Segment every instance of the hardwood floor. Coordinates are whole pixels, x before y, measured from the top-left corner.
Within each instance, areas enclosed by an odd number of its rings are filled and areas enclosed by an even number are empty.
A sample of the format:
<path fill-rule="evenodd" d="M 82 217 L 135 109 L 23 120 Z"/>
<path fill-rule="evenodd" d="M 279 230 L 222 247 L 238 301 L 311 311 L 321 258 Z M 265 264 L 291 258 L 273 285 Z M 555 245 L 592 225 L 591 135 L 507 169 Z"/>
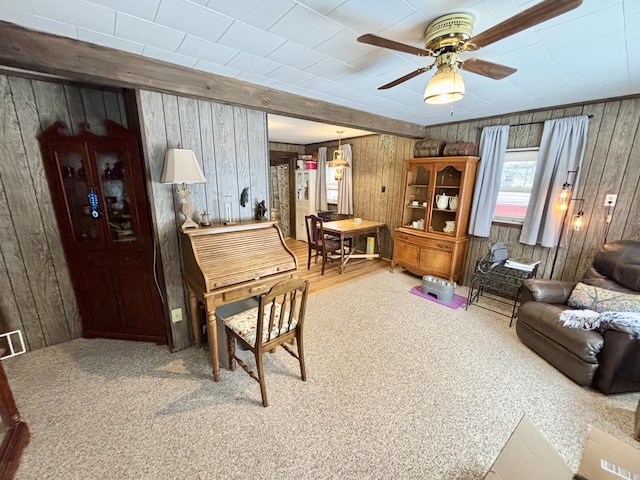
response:
<path fill-rule="evenodd" d="M 298 276 L 303 279 L 309 280 L 310 286 L 309 294 L 313 294 L 345 284 L 359 278 L 365 277 L 382 270 L 389 270 L 390 266 L 390 261 L 382 259 L 382 260 L 351 259 L 347 264 L 344 273 L 340 275 L 340 266 L 339 261 L 328 261 L 325 267 L 325 273 L 323 277 L 321 274 L 321 263 L 323 259 L 319 258 L 317 263 L 312 259 L 310 269 L 307 270 L 308 249 L 307 243 L 296 239 L 289 238 L 284 241 L 298 259 Z"/>

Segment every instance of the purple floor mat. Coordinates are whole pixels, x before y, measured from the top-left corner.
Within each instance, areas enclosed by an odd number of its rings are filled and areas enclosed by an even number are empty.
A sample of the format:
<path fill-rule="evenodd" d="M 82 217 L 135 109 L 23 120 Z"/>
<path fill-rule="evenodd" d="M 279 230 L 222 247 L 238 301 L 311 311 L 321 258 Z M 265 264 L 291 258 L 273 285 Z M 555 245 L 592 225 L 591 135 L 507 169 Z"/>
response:
<path fill-rule="evenodd" d="M 412 288 L 410 292 L 416 295 L 434 302 L 448 307 L 454 309 L 461 307 L 466 305 L 467 300 L 465 297 L 455 294 L 453 300 L 449 302 L 442 301 L 438 300 L 435 296 L 423 293 L 421 286 L 417 286 Z"/>

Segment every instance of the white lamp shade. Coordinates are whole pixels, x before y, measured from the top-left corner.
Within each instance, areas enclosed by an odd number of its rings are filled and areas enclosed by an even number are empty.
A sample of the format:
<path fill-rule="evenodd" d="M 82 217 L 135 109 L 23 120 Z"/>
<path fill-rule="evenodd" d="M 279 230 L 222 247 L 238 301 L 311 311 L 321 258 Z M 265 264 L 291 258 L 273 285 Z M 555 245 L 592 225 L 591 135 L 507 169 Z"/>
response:
<path fill-rule="evenodd" d="M 202 183 L 206 182 L 205 178 L 196 158 L 195 154 L 192 150 L 176 148 L 171 148 L 166 151 L 164 166 L 161 178 L 161 183 L 175 183 L 179 184 Z"/>
<path fill-rule="evenodd" d="M 465 86 L 462 78 L 455 68 L 439 70 L 429 82 L 426 88 L 424 98 L 424 103 L 435 104 L 444 104 L 456 101 L 462 99 L 465 93 Z"/>

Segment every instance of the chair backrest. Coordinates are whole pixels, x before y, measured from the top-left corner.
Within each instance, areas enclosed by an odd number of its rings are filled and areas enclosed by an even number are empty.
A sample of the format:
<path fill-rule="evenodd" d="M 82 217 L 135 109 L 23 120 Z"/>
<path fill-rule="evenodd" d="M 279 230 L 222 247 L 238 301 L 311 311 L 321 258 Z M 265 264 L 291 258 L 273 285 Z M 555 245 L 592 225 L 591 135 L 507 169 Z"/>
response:
<path fill-rule="evenodd" d="M 276 283 L 270 290 L 259 297 L 258 316 L 256 328 L 256 348 L 261 349 L 262 345 L 279 339 L 278 343 L 282 343 L 280 337 L 286 336 L 291 337 L 297 328 L 301 335 L 303 329 L 308 291 L 308 281 L 295 278 Z M 267 341 L 262 341 L 265 337 L 263 332 L 270 332 Z"/>
<path fill-rule="evenodd" d="M 323 245 L 324 234 L 323 223 L 323 219 L 315 215 L 309 215 L 305 216 L 305 220 L 307 232 L 307 239 L 309 244 L 315 246 L 322 247 Z"/>

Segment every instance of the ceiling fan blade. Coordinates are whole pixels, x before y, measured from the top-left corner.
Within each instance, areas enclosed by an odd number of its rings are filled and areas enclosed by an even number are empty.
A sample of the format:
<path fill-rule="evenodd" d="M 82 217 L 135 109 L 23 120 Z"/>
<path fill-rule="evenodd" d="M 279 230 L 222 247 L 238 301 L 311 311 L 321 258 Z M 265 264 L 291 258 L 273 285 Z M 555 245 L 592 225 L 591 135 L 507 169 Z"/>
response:
<path fill-rule="evenodd" d="M 460 69 L 498 80 L 506 77 L 516 72 L 518 69 L 474 58 L 472 58 L 458 64 Z"/>
<path fill-rule="evenodd" d="M 390 88 L 400 84 L 425 72 L 433 68 L 433 65 L 429 66 L 420 68 L 404 76 L 397 79 L 378 88 L 378 90 L 382 90 Z"/>
<path fill-rule="evenodd" d="M 473 37 L 470 41 L 472 48 L 478 49 L 505 38 L 574 9 L 582 4 L 582 0 L 544 0 L 539 3 Z"/>
<path fill-rule="evenodd" d="M 431 56 L 432 52 L 424 49 L 405 44 L 391 40 L 383 38 L 373 34 L 366 34 L 357 38 L 358 42 L 372 45 L 421 56 Z"/>

